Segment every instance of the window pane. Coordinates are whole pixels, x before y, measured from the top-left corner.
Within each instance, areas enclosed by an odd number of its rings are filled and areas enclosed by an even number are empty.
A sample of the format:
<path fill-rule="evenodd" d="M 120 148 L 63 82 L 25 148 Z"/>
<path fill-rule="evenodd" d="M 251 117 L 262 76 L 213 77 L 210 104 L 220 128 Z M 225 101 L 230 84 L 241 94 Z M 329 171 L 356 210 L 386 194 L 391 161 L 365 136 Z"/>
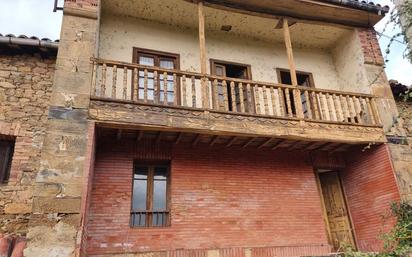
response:
<path fill-rule="evenodd" d="M 10 173 L 10 169 L 13 151 L 14 146 L 14 142 L 8 141 L 0 141 L 0 183 L 4 183 L 8 180 Z"/>
<path fill-rule="evenodd" d="M 167 181 L 167 168 L 165 167 L 156 167 L 154 171 L 154 178 L 153 199 L 153 210 L 166 210 L 167 206 L 166 207 L 167 201 L 166 195 Z"/>
<path fill-rule="evenodd" d="M 173 60 L 163 59 L 161 59 L 160 62 L 160 66 L 161 68 L 174 69 L 174 64 Z"/>
<path fill-rule="evenodd" d="M 132 208 L 134 211 L 139 210 L 146 210 L 147 208 L 146 204 L 147 192 L 147 182 L 148 168 L 146 167 L 136 167 L 135 170 L 134 176 L 133 191 L 133 195 Z"/>
<path fill-rule="evenodd" d="M 152 57 L 140 56 L 139 59 L 139 64 L 149 66 L 154 66 L 154 58 Z"/>

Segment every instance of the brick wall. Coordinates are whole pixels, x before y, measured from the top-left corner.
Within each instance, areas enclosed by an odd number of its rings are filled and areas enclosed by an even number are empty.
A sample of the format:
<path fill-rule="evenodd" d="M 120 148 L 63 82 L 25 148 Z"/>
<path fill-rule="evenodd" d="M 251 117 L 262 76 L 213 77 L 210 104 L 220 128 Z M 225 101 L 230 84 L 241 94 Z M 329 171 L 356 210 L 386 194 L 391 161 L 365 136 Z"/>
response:
<path fill-rule="evenodd" d="M 384 64 L 384 61 L 377 37 L 377 35 L 374 29 L 372 28 L 366 28 L 364 29 L 359 29 L 359 33 L 358 33 L 360 41 L 364 56 L 364 62 L 368 64 L 373 64 L 378 65 L 380 66 Z"/>
<path fill-rule="evenodd" d="M 10 178 L 8 184 L 0 186 L 0 234 L 26 235 L 30 216 L 33 191 L 33 183 L 40 165 L 40 154 L 44 136 L 49 101 L 55 64 L 55 57 L 42 57 L 36 54 L 18 54 L 10 55 L 0 54 L 0 135 L 15 139 L 15 148 L 11 168 Z"/>
<path fill-rule="evenodd" d="M 352 219 L 358 246 L 360 250 L 367 251 L 373 251 L 378 250 L 382 247 L 382 243 L 378 237 L 385 231 L 391 227 L 393 220 L 389 219 L 385 220 L 381 216 L 389 214 L 390 202 L 399 200 L 399 193 L 394 174 L 388 149 L 386 145 L 382 145 L 365 151 L 355 150 L 347 155 L 347 167 L 342 174 L 342 179 L 348 206 Z"/>
<path fill-rule="evenodd" d="M 288 153 L 209 148 L 175 147 L 164 150 L 135 147 L 124 142 L 99 142 L 97 152 L 87 233 L 88 237 L 87 249 L 88 255 L 146 251 L 160 251 L 176 249 L 227 249 L 231 252 L 238 247 L 252 247 L 251 254 L 256 257 L 271 256 L 276 252 L 283 252 L 283 256 L 320 255 L 330 251 L 324 226 L 315 178 L 308 156 L 302 153 L 293 154 Z M 172 157 L 171 170 L 171 186 L 172 210 L 171 227 L 165 228 L 134 229 L 129 228 L 133 159 L 142 155 L 146 158 L 155 158 L 155 153 L 164 158 Z M 199 257 L 205 250 L 199 250 Z M 192 256 L 187 253 L 181 256 Z"/>

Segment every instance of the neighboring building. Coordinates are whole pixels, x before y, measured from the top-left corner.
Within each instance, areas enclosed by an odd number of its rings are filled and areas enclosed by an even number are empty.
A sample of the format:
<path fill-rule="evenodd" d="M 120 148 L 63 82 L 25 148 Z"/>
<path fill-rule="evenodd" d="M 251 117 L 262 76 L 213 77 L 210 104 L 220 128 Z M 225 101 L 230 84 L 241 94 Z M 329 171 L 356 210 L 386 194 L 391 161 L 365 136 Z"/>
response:
<path fill-rule="evenodd" d="M 412 13 L 408 14 L 405 14 L 405 7 L 406 5 L 410 6 L 408 7 L 412 12 L 412 1 L 410 0 L 394 0 L 394 2 L 396 6 L 400 16 L 400 21 L 402 26 L 405 33 L 405 36 L 407 40 L 409 49 L 411 49 L 412 51 Z M 412 61 L 412 57 L 411 55 L 411 59 Z"/>
<path fill-rule="evenodd" d="M 303 0 L 269 1 L 212 0 L 198 1 L 172 0 L 66 0 L 58 55 L 54 56 L 57 43 L 37 39 L 37 47 L 28 49 L 30 39 L 0 38 L 0 68 L 0 150 L 9 153 L 0 161 L 3 177 L 10 177 L 0 187 L 0 199 L 3 203 L 0 248 L 20 252 L 24 246 L 24 256 L 145 256 L 210 257 L 324 256 L 336 251 L 344 244 L 350 244 L 362 251 L 376 251 L 383 247 L 378 235 L 393 224 L 393 220 L 382 221 L 382 215 L 387 214 L 391 202 L 409 198 L 409 184 L 396 181 L 396 176 L 410 168 L 405 161 L 412 152 L 403 146 L 407 136 L 400 125 L 396 104 L 383 69 L 384 63 L 373 27 L 387 12 L 389 8 L 355 1 L 309 1 Z"/>

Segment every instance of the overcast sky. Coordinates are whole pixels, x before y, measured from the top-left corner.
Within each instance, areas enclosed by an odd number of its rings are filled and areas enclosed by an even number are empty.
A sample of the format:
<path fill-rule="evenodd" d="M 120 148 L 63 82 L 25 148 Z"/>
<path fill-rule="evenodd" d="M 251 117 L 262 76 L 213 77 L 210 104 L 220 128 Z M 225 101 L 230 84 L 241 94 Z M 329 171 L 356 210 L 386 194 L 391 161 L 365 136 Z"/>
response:
<path fill-rule="evenodd" d="M 42 38 L 58 39 L 60 36 L 60 30 L 62 15 L 61 11 L 54 13 L 52 12 L 54 0 L 0 0 L 0 33 L 4 35 L 11 33 L 17 35 L 24 34 L 28 36 L 36 36 Z M 386 71 L 389 79 L 395 79 L 407 85 L 412 85 L 412 64 L 402 57 L 405 50 L 406 45 L 402 43 L 394 42 L 391 48 L 391 52 L 388 57 L 389 60 Z M 379 41 L 384 52 L 389 41 L 387 37 L 381 37 Z M 382 32 L 385 22 L 386 24 L 387 17 L 375 26 L 377 31 Z M 399 31 L 399 28 L 392 29 L 392 25 L 384 33 L 389 36 Z M 390 0 L 375 0 L 375 3 L 379 3 L 385 5 L 393 6 Z"/>

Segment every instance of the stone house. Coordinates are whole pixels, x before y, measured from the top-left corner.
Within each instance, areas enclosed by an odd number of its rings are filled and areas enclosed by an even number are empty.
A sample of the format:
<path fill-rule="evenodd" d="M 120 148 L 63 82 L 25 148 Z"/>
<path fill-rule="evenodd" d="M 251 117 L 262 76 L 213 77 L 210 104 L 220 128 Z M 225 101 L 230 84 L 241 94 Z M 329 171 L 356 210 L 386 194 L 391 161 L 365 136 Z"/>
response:
<path fill-rule="evenodd" d="M 399 174 L 409 174 L 411 150 L 403 144 L 407 136 L 401 125 L 396 105 L 383 69 L 384 63 L 373 27 L 388 11 L 387 7 L 355 1 L 325 1 L 292 0 L 272 1 L 209 0 L 199 1 L 175 0 L 65 0 L 60 42 L 0 36 L 0 140 L 2 184 L 0 188 L 1 222 L 0 255 L 29 256 L 146 256 L 211 257 L 324 256 L 337 251 L 346 243 L 366 252 L 381 249 L 380 232 L 390 228 L 393 220 L 382 220 L 391 202 L 409 198 L 409 184 Z"/>

